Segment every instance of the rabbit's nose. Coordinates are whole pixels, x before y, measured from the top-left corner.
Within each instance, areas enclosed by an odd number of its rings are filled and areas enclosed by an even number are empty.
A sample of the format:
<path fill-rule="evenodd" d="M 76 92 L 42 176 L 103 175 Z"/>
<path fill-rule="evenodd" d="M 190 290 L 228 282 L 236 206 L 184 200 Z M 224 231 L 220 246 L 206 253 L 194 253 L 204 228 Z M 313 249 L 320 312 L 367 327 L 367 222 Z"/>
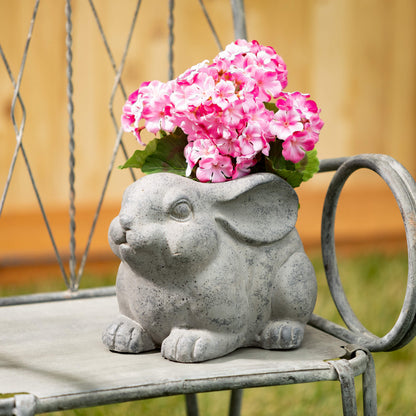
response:
<path fill-rule="evenodd" d="M 121 244 L 125 242 L 126 238 L 126 232 L 121 225 L 118 217 L 117 217 L 115 218 L 114 218 L 110 225 L 109 229 L 109 233 L 110 241 L 112 241 L 116 243 L 117 244 Z"/>
<path fill-rule="evenodd" d="M 113 229 L 111 235 L 112 238 L 115 244 L 119 245 L 127 242 L 126 237 L 126 233 L 120 228 L 116 229 Z"/>
<path fill-rule="evenodd" d="M 121 213 L 119 216 L 119 219 L 121 227 L 126 231 L 131 229 L 132 227 L 133 221 L 133 217 L 130 215 Z"/>

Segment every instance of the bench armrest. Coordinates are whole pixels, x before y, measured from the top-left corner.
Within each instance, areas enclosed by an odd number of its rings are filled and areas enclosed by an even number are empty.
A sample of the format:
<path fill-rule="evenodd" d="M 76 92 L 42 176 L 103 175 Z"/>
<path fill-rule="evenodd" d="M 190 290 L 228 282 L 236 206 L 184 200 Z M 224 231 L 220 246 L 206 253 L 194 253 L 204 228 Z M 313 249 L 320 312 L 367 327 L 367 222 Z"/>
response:
<path fill-rule="evenodd" d="M 323 261 L 329 288 L 335 304 L 342 318 L 349 329 L 344 328 L 317 316 L 312 317 L 311 324 L 343 339 L 351 343 L 355 343 L 365 347 L 372 351 L 386 351 L 398 349 L 410 342 L 416 334 L 416 183 L 408 171 L 398 162 L 389 156 L 377 154 L 363 154 L 352 157 L 336 159 L 329 159 L 321 162 L 320 171 L 336 170 L 328 189 L 325 200 L 322 217 L 321 241 Z M 399 207 L 405 228 L 408 252 L 408 276 L 406 293 L 400 314 L 392 329 L 383 337 L 377 337 L 364 327 L 354 313 L 346 297 L 340 278 L 336 259 L 334 230 L 336 209 L 341 191 L 346 181 L 353 172 L 362 168 L 366 168 L 375 172 L 386 182 L 393 194 Z"/>

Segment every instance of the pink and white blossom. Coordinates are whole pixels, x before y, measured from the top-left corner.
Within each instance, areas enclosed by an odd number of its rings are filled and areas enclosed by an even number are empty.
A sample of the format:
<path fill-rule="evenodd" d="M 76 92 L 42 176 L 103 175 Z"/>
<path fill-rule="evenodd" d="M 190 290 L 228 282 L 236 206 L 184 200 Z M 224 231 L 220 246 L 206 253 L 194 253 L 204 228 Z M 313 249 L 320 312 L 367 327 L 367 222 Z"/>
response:
<path fill-rule="evenodd" d="M 283 142 L 282 147 L 283 147 L 282 154 L 285 159 L 294 162 L 292 163 L 297 163 L 301 161 L 305 155 L 305 152 L 313 149 L 315 144 L 314 140 L 307 131 L 297 131 Z"/>
<path fill-rule="evenodd" d="M 290 109 L 292 110 L 281 110 L 276 113 L 270 125 L 270 130 L 272 134 L 276 136 L 281 140 L 285 140 L 295 132 L 303 130 L 303 125 L 301 121 L 301 116 L 296 110 Z"/>
<path fill-rule="evenodd" d="M 218 155 L 217 156 L 203 159 L 200 161 L 199 166 L 196 171 L 196 178 L 202 182 L 223 182 L 227 180 L 232 178 L 233 170 L 233 165 L 230 157 L 226 156 Z"/>
<path fill-rule="evenodd" d="M 278 140 L 282 141 L 282 157 L 297 164 L 305 156 L 305 152 L 312 150 L 317 142 L 323 123 L 319 116 L 320 110 L 308 94 L 283 92 L 287 85 L 287 69 L 283 60 L 272 47 L 260 45 L 257 41 L 237 40 L 229 45 L 209 63 L 207 60 L 195 65 L 173 80 L 165 83 L 160 81 L 145 82 L 129 96 L 124 106 L 121 121 L 123 129 L 134 134 L 142 145 L 140 134 L 144 128 L 155 135 L 161 131 L 169 133 L 180 127 L 186 136 L 188 143 L 183 151 L 187 164 L 186 175 L 190 176 L 194 171 L 199 181 L 221 182 L 249 174 L 262 155 L 268 156 L 271 144 Z M 275 112 L 264 104 L 275 103 Z"/>
<path fill-rule="evenodd" d="M 187 176 L 190 176 L 191 172 L 195 165 L 202 159 L 210 158 L 219 156 L 219 151 L 215 145 L 208 139 L 198 139 L 193 142 L 189 143 L 185 148 L 184 152 L 185 158 L 187 162 Z"/>
<path fill-rule="evenodd" d="M 253 159 L 256 155 L 262 152 L 267 155 L 268 155 L 269 148 L 267 143 L 263 137 L 262 130 L 258 126 L 251 124 L 246 127 L 242 132 L 238 139 L 241 152 L 241 156 Z"/>
<path fill-rule="evenodd" d="M 235 87 L 234 83 L 230 81 L 226 81 L 221 79 L 215 86 L 214 90 L 211 97 L 213 103 L 217 105 L 223 110 L 224 110 L 231 106 L 238 98 L 235 92 Z"/>
<path fill-rule="evenodd" d="M 236 179 L 241 177 L 246 176 L 250 173 L 250 169 L 257 164 L 257 160 L 254 159 L 240 157 L 236 159 L 236 163 L 232 178 L 232 179 Z"/>

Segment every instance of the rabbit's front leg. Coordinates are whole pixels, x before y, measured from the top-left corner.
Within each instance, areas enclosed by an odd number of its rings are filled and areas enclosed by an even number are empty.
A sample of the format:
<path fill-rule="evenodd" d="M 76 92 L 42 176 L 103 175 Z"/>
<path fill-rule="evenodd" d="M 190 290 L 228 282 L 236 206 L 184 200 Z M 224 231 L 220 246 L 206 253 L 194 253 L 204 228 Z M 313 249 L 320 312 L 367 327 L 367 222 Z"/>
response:
<path fill-rule="evenodd" d="M 151 350 L 156 348 L 156 346 L 148 333 L 144 330 L 140 324 L 121 314 L 118 319 L 113 322 L 104 332 L 102 336 L 103 343 L 112 351 L 127 353 L 138 353 Z"/>
<path fill-rule="evenodd" d="M 169 336 L 162 342 L 161 351 L 163 357 L 173 361 L 182 362 L 200 362 L 225 355 L 233 351 L 240 346 L 241 342 L 242 336 L 237 334 L 227 333 L 212 332 L 208 330 L 193 329 L 177 328 L 173 328 Z"/>

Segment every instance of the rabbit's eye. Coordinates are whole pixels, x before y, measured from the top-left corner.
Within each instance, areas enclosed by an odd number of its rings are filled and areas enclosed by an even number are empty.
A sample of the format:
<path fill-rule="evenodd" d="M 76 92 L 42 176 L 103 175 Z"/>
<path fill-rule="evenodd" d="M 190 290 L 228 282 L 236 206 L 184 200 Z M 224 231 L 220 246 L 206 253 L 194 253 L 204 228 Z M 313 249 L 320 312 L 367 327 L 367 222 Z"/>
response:
<path fill-rule="evenodd" d="M 185 221 L 189 220 L 192 216 L 192 208 L 188 200 L 180 200 L 178 201 L 172 205 L 170 212 L 171 217 L 177 221 Z"/>

